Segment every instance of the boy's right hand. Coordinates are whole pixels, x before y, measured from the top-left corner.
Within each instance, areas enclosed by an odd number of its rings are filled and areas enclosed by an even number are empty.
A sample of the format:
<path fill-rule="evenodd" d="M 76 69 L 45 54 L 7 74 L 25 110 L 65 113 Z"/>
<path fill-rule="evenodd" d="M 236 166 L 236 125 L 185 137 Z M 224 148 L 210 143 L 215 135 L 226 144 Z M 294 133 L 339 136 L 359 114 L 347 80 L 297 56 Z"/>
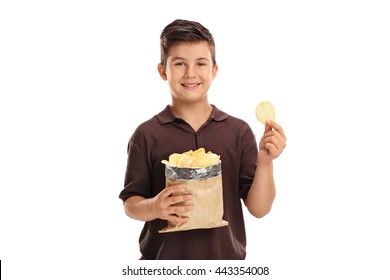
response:
<path fill-rule="evenodd" d="M 183 203 L 192 199 L 192 195 L 190 194 L 177 195 L 176 193 L 179 193 L 183 191 L 183 185 L 173 185 L 167 187 L 152 199 L 153 211 L 160 219 L 167 220 L 174 223 L 179 224 L 184 223 L 189 221 L 189 218 L 181 216 L 179 215 L 188 211 L 194 207 L 191 205 L 183 205 Z"/>

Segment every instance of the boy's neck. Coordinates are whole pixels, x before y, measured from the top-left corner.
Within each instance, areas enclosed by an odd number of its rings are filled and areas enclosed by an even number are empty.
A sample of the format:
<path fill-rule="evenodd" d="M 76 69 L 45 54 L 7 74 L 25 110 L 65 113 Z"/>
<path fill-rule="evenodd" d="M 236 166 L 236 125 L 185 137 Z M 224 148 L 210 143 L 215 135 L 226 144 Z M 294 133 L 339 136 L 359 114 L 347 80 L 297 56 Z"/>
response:
<path fill-rule="evenodd" d="M 205 123 L 206 123 L 210 116 L 212 111 L 212 106 L 207 102 L 193 103 L 189 104 L 185 104 L 178 102 L 172 102 L 171 108 L 176 117 L 181 118 L 191 125 L 195 132 Z"/>

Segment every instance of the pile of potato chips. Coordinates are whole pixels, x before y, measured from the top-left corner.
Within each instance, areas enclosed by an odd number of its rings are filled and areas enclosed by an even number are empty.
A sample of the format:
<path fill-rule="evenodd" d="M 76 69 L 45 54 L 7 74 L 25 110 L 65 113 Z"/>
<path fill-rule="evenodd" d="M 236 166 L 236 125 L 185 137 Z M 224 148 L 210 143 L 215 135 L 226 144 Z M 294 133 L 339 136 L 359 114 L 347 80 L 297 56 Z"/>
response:
<path fill-rule="evenodd" d="M 206 152 L 204 148 L 200 148 L 194 151 L 190 150 L 181 154 L 177 153 L 174 153 L 169 156 L 169 160 L 162 160 L 162 163 L 172 167 L 177 167 L 198 168 L 202 168 L 211 166 L 220 163 L 220 156 L 211 152 Z"/>

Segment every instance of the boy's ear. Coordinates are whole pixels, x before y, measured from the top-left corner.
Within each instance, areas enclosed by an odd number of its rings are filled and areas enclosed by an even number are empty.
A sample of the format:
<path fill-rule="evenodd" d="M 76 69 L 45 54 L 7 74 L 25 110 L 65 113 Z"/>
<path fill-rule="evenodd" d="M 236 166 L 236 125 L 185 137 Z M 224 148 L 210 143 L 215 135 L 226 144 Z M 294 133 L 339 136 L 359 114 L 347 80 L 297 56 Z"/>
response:
<path fill-rule="evenodd" d="M 212 80 L 214 80 L 214 78 L 215 78 L 218 71 L 218 66 L 216 63 L 213 67 L 212 74 Z"/>
<path fill-rule="evenodd" d="M 167 80 L 166 72 L 164 67 L 160 62 L 158 65 L 158 71 L 160 75 L 163 80 Z"/>

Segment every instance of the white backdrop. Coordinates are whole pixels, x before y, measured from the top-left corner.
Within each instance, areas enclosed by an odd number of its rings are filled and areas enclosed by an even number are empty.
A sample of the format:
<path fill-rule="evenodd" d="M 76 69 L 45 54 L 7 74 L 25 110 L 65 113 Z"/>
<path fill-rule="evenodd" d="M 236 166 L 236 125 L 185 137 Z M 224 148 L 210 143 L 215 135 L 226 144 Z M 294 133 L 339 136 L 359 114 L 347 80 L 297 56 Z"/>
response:
<path fill-rule="evenodd" d="M 194 1 L 93 1 L 0 1 L 0 117 L 1 121 L 0 154 L 0 255 L 4 279 L 125 279 L 121 274 L 121 268 L 134 264 L 139 257 L 138 238 L 143 223 L 126 218 L 118 195 L 123 187 L 127 142 L 136 126 L 163 109 L 170 101 L 168 85 L 159 78 L 156 68 L 159 61 L 159 35 L 165 25 L 177 18 L 197 20 L 210 29 L 216 41 L 219 72 L 209 93 L 209 100 L 221 109 L 248 122 L 259 139 L 264 127 L 255 119 L 254 108 L 262 100 L 271 100 L 277 110 L 277 120 L 285 130 L 288 139 L 286 151 L 275 163 L 277 197 L 270 215 L 258 220 L 245 213 L 248 238 L 248 264 L 271 267 L 270 279 L 350 279 L 355 278 L 388 279 L 389 241 L 389 166 L 387 162 L 390 154 L 388 124 L 390 117 L 387 100 L 390 92 L 390 10 L 387 1 Z"/>

